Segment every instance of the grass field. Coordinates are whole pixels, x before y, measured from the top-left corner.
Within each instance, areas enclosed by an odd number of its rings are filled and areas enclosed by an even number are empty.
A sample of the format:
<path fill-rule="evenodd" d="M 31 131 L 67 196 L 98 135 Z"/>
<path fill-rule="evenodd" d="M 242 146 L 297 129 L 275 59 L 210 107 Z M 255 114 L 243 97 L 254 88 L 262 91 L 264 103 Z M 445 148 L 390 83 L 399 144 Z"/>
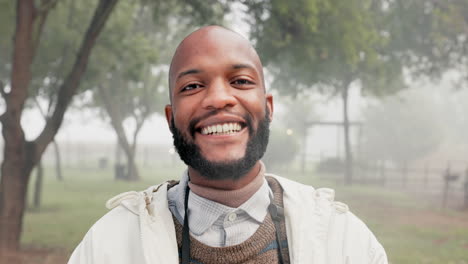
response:
<path fill-rule="evenodd" d="M 309 176 L 288 172 L 289 178 L 318 187 L 331 187 L 336 189 L 336 199 L 347 203 L 353 212 L 366 222 L 386 249 L 392 264 L 468 264 L 468 211 L 443 210 L 431 205 L 431 201 L 396 191 L 369 186 L 336 186 L 330 181 L 321 180 L 311 172 Z M 167 179 L 177 179 L 184 168 L 164 166 L 159 168 L 141 170 L 143 180 L 135 183 L 113 181 L 111 170 L 81 169 L 66 169 L 64 181 L 59 182 L 49 173 L 45 177 L 42 205 L 40 210 L 29 209 L 25 215 L 22 242 L 26 255 L 31 255 L 26 263 L 45 264 L 64 263 L 72 250 L 77 245 L 91 225 L 108 210 L 103 205 L 108 199 L 121 192 L 132 190 L 141 190 Z"/>

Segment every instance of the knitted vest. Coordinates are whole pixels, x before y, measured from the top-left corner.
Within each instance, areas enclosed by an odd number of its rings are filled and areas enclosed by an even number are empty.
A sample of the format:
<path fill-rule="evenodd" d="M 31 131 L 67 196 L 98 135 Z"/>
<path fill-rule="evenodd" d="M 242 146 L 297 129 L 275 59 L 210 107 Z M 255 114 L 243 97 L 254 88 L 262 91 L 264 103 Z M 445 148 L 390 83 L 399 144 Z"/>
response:
<path fill-rule="evenodd" d="M 252 263 L 261 264 L 266 264 L 279 263 L 278 258 L 278 247 L 276 239 L 275 227 L 269 212 L 263 222 L 252 236 L 244 242 L 237 245 L 225 247 L 212 247 L 205 245 L 194 238 L 190 236 L 191 247 L 190 254 L 190 263 L 203 264 L 217 264 L 221 263 L 226 264 Z M 270 187 L 273 191 L 275 203 L 283 208 L 283 191 L 277 180 L 268 176 L 266 178 Z M 280 225 L 280 232 L 281 242 L 283 249 L 283 257 L 285 264 L 289 262 L 289 255 L 285 224 L 283 219 Z M 179 254 L 181 257 L 182 226 L 173 215 Z"/>

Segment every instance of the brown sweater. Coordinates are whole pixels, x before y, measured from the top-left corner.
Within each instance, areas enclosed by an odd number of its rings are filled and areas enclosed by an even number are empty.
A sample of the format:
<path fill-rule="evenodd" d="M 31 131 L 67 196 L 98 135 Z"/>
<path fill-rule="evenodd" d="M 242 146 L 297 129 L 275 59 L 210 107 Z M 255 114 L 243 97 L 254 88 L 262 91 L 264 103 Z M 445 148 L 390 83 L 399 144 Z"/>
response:
<path fill-rule="evenodd" d="M 202 264 L 228 264 L 251 263 L 264 264 L 279 263 L 278 256 L 278 248 L 276 240 L 275 227 L 270 214 L 268 213 L 263 222 L 254 234 L 248 239 L 242 243 L 237 245 L 225 247 L 211 247 L 203 244 L 191 236 L 190 238 L 191 244 L 191 263 Z M 275 203 L 283 207 L 283 202 L 282 197 L 283 193 L 281 187 L 277 181 L 271 177 L 266 178 L 274 194 Z M 282 221 L 280 231 L 281 241 L 283 248 L 283 257 L 285 264 L 289 262 L 289 254 L 284 220 Z M 182 233 L 183 226 L 173 217 L 175 225 L 177 241 L 180 256 L 181 249 Z"/>

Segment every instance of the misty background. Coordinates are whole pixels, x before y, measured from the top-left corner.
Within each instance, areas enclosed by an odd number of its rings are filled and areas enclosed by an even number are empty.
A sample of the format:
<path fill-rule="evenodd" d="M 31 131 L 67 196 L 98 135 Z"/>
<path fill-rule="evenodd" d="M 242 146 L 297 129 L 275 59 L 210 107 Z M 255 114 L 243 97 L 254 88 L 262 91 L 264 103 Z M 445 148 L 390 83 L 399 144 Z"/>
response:
<path fill-rule="evenodd" d="M 162 111 L 168 102 L 167 72 L 171 57 L 178 43 L 189 33 L 203 25 L 222 24 L 251 40 L 264 63 L 267 91 L 273 94 L 275 108 L 269 146 L 264 158 L 267 171 L 317 187 L 336 188 L 337 199 L 344 202 L 369 225 L 386 249 L 391 263 L 468 263 L 468 2 L 464 0 L 441 1 L 433 0 L 375 0 L 215 1 L 147 1 L 61 0 L 19 1 L 0 0 L 0 108 L 3 137 L 0 141 L 2 166 L 0 188 L 0 261 L 27 263 L 63 263 L 90 226 L 106 212 L 103 205 L 107 199 L 123 191 L 140 190 L 168 179 L 178 179 L 185 167 L 172 146 L 172 138 Z M 30 22 L 33 28 L 20 27 L 22 21 Z M 37 12 L 37 16 L 29 16 L 28 7 Z"/>

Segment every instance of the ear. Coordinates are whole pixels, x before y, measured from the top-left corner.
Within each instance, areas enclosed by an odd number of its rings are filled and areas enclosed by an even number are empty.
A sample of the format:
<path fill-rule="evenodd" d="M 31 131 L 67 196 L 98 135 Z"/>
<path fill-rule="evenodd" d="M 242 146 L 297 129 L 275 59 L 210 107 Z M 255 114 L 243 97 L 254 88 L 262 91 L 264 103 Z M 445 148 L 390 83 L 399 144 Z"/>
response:
<path fill-rule="evenodd" d="M 166 120 L 168 124 L 168 126 L 172 133 L 172 131 L 171 124 L 173 116 L 172 105 L 169 104 L 165 106 L 165 112 Z"/>
<path fill-rule="evenodd" d="M 265 95 L 266 97 L 266 107 L 268 108 L 269 112 L 269 121 L 271 122 L 273 119 L 274 106 L 273 101 L 273 95 L 271 94 L 267 94 Z"/>

